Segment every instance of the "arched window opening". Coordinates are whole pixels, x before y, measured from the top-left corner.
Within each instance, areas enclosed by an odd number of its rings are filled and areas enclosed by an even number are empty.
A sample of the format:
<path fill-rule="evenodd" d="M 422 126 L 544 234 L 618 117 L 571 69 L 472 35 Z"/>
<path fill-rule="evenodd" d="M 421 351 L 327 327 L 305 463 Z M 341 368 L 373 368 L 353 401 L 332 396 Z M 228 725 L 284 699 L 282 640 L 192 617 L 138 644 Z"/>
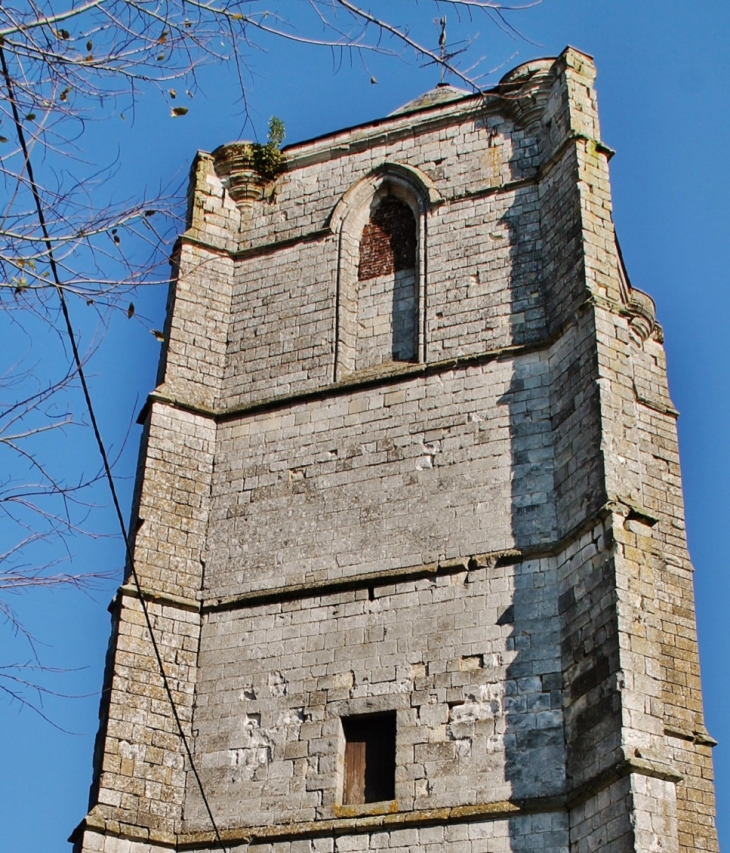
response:
<path fill-rule="evenodd" d="M 418 296 L 417 275 L 417 226 L 415 217 L 410 206 L 393 195 L 389 194 L 375 198 L 368 221 L 363 228 L 359 250 L 357 301 L 357 347 L 355 370 L 391 361 L 414 361 L 417 357 L 418 342 L 417 337 Z"/>
<path fill-rule="evenodd" d="M 426 335 L 425 312 L 427 297 L 427 220 L 430 208 L 443 201 L 430 179 L 415 168 L 397 163 L 383 163 L 348 189 L 331 213 L 330 228 L 338 237 L 334 380 L 339 381 L 354 374 L 388 364 L 426 361 Z"/>

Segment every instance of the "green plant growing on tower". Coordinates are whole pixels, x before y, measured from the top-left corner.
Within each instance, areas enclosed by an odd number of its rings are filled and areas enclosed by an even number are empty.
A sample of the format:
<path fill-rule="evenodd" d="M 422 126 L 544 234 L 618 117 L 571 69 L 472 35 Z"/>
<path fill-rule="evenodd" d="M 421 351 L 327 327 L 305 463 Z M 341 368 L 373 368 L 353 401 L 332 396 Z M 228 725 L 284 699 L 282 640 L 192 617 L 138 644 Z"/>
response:
<path fill-rule="evenodd" d="M 268 138 L 265 144 L 254 143 L 251 147 L 253 167 L 258 174 L 266 181 L 274 180 L 283 170 L 285 165 L 285 156 L 281 150 L 281 145 L 285 137 L 285 127 L 283 121 L 276 116 L 272 116 L 269 121 L 268 128 Z"/>

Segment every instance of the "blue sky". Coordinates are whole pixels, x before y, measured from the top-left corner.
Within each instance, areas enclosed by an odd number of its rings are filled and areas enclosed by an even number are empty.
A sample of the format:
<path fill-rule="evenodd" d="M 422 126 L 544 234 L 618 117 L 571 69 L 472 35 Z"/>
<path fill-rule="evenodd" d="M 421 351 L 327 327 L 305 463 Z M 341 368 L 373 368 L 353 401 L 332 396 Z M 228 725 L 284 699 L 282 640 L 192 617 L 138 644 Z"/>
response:
<path fill-rule="evenodd" d="M 482 23 L 474 56 L 485 55 L 484 67 L 505 66 L 486 83 L 493 84 L 504 71 L 535 56 L 556 55 L 569 43 L 595 57 L 603 140 L 618 152 L 611 163 L 615 220 L 632 283 L 653 295 L 664 330 L 672 398 L 677 408 L 690 550 L 696 571 L 695 581 L 707 728 L 720 743 L 715 752 L 720 838 L 730 845 L 730 684 L 726 664 L 730 650 L 730 586 L 724 534 L 730 525 L 729 350 L 730 286 L 727 257 L 730 216 L 726 199 L 730 178 L 730 5 L 719 0 L 688 3 L 677 0 L 547 0 L 515 20 L 537 45 L 512 41 Z M 67 734 L 0 698 L 0 808 L 4 849 L 38 853 L 67 850 L 66 837 L 85 812 L 109 619 L 106 607 L 119 581 L 109 581 L 89 593 L 37 591 L 15 599 L 14 605 L 39 642 L 44 663 L 71 671 L 48 675 L 52 689 L 82 698 L 46 698 L 46 709 Z M 289 143 L 383 116 L 438 82 L 438 73 L 417 63 L 371 56 L 367 71 L 358 61 L 336 64 L 328 53 L 269 42 L 249 56 L 248 108 L 260 138 L 272 113 L 284 119 Z M 102 188 L 118 200 L 183 185 L 194 153 L 240 137 L 245 123 L 231 70 L 221 65 L 206 69 L 185 118 L 170 119 L 168 104 L 158 94 L 143 95 L 123 120 L 110 109 L 102 122 L 90 125 L 78 144 L 82 155 L 116 163 Z M 88 367 L 105 440 L 121 456 L 115 468 L 126 509 L 129 505 L 140 436 L 134 418 L 154 383 L 159 347 L 149 329 L 162 327 L 166 294 L 161 287 L 147 287 L 136 297 L 137 315 L 130 321 L 121 313 L 112 316 Z M 112 535 L 96 538 L 76 537 L 71 545 L 77 570 L 118 570 L 124 560 L 121 542 Z M 69 429 L 54 452 L 79 460 L 87 473 L 97 468 L 89 430 Z M 81 303 L 71 306 L 86 349 L 102 336 L 98 318 Z M 435 11 L 428 3 L 418 4 L 419 19 L 405 21 L 421 39 L 436 43 Z M 52 334 L 35 329 L 32 336 L 33 358 L 60 357 Z M 93 514 L 98 531 L 112 534 L 115 526 L 108 506 Z M 26 339 L 7 335 L 2 359 L 6 367 Z M 449 17 L 449 30 L 455 40 L 476 29 Z M 1 634 L 6 650 L 12 645 L 9 636 Z M 394 16 L 407 5 L 392 4 Z M 102 491 L 95 501 L 109 504 Z"/>

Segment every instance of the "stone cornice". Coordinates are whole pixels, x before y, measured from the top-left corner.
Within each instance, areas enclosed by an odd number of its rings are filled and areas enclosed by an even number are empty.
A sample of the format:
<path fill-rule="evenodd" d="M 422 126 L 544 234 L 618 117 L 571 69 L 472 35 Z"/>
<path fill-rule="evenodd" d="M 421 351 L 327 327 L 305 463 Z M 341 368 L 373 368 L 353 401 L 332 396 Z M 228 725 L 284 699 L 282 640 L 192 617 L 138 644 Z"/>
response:
<path fill-rule="evenodd" d="M 719 744 L 706 730 L 698 731 L 688 731 L 672 726 L 665 726 L 664 731 L 665 736 L 687 741 L 693 744 L 707 746 L 713 748 Z"/>
<path fill-rule="evenodd" d="M 412 137 L 415 133 L 422 134 L 454 124 L 455 120 L 468 119 L 487 114 L 503 111 L 506 100 L 497 90 L 490 90 L 414 112 L 386 117 L 370 123 L 347 128 L 331 134 L 284 148 L 288 172 L 315 164 L 330 161 L 381 145 Z"/>
<path fill-rule="evenodd" d="M 600 772 L 592 778 L 578 785 L 565 797 L 566 808 L 571 809 L 587 801 L 615 782 L 632 774 L 656 778 L 677 784 L 684 778 L 673 765 L 660 760 L 632 756 L 624 758 L 613 765 Z"/>
<path fill-rule="evenodd" d="M 342 380 L 306 390 L 261 399 L 250 403 L 224 408 L 212 408 L 182 400 L 170 394 L 158 390 L 151 392 L 137 420 L 138 424 L 145 421 L 151 403 L 161 403 L 194 414 L 224 422 L 268 411 L 276 410 L 304 402 L 350 393 L 354 390 L 386 386 L 421 376 L 435 375 L 451 370 L 460 370 L 477 365 L 542 350 L 553 344 L 564 333 L 562 328 L 553 335 L 531 343 L 510 345 L 471 355 L 424 363 L 392 363 L 346 376 Z"/>
<path fill-rule="evenodd" d="M 194 612 L 201 612 L 201 602 L 196 599 L 190 598 L 169 593 L 155 591 L 148 588 L 142 587 L 138 590 L 136 586 L 129 584 L 124 584 L 117 590 L 117 596 L 135 598 L 140 598 L 140 593 L 146 602 Z M 110 610 L 113 608 L 117 599 L 115 598 L 110 605 Z"/>
<path fill-rule="evenodd" d="M 567 149 L 579 142 L 593 145 L 596 151 L 605 154 L 609 160 L 614 152 L 601 141 L 580 133 L 574 132 L 566 137 L 546 161 L 542 163 L 534 174 L 507 182 L 452 196 L 441 196 L 435 183 L 429 180 L 429 192 L 433 197 L 431 201 L 433 207 L 454 205 L 493 195 L 510 193 L 529 186 L 538 185 L 562 159 Z M 210 243 L 191 233 L 194 229 L 185 232 L 178 238 L 173 254 L 177 252 L 181 246 L 185 245 L 209 251 L 220 256 L 228 257 L 235 261 L 267 255 L 279 250 L 305 243 L 325 239 L 334 233 L 331 225 L 333 220 L 331 216 L 329 221 L 324 227 L 240 249 L 231 249 Z M 391 169 L 396 173 L 411 168 L 404 164 L 387 162 L 380 165 L 376 170 L 378 174 Z"/>

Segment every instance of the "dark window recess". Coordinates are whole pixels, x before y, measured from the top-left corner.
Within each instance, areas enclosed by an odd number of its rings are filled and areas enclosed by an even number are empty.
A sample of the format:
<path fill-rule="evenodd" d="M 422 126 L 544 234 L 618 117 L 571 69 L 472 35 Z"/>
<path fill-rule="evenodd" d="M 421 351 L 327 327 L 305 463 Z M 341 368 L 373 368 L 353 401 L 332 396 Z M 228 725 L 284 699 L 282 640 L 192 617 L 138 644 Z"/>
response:
<path fill-rule="evenodd" d="M 395 713 L 382 714 L 345 718 L 342 721 L 345 738 L 345 772 L 343 796 L 343 804 L 361 804 L 392 800 L 395 798 L 395 771 L 396 717 Z"/>
<path fill-rule="evenodd" d="M 413 270 L 416 265 L 416 222 L 413 214 L 408 205 L 391 196 L 386 196 L 378 205 L 372 213 L 369 221 L 364 228 L 361 241 L 358 279 L 362 281 L 404 270 Z"/>

